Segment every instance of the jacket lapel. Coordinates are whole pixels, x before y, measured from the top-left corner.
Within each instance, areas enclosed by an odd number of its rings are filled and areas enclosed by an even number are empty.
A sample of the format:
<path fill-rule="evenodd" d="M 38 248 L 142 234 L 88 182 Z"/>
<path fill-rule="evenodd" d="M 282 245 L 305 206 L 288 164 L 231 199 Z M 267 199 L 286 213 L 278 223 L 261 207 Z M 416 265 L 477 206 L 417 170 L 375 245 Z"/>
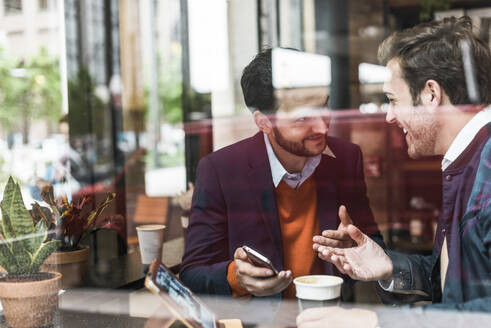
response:
<path fill-rule="evenodd" d="M 250 169 L 248 174 L 251 196 L 256 198 L 256 202 L 268 234 L 272 242 L 271 252 L 276 253 L 271 255 L 271 260 L 278 270 L 283 270 L 283 252 L 281 230 L 278 218 L 278 214 L 275 194 L 271 171 L 266 149 L 263 133 L 259 132 L 253 137 L 249 148 L 248 155 Z M 264 255 L 269 257 L 269 253 Z"/>

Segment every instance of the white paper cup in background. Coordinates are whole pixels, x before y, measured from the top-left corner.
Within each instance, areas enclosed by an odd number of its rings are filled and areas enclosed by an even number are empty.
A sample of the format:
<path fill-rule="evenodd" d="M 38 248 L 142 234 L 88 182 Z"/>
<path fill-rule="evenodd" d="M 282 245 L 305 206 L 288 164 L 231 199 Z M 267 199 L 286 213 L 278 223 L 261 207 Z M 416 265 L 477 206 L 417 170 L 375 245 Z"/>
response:
<path fill-rule="evenodd" d="M 341 288 L 343 281 L 341 277 L 326 275 L 311 275 L 294 278 L 294 282 L 296 289 L 296 295 L 298 300 L 299 310 L 302 311 L 308 308 L 335 305 L 339 303 L 341 294 Z"/>
<path fill-rule="evenodd" d="M 142 264 L 147 266 L 155 259 L 161 259 L 164 236 L 165 225 L 159 225 L 155 224 L 153 225 L 141 225 L 136 227 L 137 231 L 139 245 L 141 257 Z"/>

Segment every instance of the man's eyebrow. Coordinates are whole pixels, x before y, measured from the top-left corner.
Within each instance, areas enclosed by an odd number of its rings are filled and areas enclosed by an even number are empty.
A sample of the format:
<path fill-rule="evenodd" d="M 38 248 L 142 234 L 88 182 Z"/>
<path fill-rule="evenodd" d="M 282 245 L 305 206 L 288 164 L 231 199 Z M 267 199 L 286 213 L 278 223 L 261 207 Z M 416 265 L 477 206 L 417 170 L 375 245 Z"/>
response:
<path fill-rule="evenodd" d="M 394 94 L 392 92 L 386 91 L 384 92 L 385 96 L 389 96 L 389 95 L 393 96 Z"/>

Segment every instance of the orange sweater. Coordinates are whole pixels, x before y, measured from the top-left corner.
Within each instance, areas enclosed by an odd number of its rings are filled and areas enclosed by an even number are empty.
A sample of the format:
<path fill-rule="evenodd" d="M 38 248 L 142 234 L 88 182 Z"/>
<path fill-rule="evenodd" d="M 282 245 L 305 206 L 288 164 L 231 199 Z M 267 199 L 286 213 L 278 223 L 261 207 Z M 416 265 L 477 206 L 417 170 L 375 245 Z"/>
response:
<path fill-rule="evenodd" d="M 319 273 L 319 263 L 316 259 L 316 255 L 312 248 L 312 237 L 319 233 L 319 222 L 316 218 L 317 208 L 317 197 L 315 181 L 312 175 L 297 189 L 292 188 L 282 181 L 275 190 L 278 214 L 282 235 L 283 257 L 283 262 L 285 270 L 291 270 L 294 278 L 299 276 Z M 232 290 L 232 295 L 235 297 L 247 295 L 247 291 L 240 285 L 235 276 L 235 268 L 233 260 L 228 267 L 227 279 Z M 293 282 L 288 288 L 283 291 L 284 298 L 295 298 L 296 292 Z"/>

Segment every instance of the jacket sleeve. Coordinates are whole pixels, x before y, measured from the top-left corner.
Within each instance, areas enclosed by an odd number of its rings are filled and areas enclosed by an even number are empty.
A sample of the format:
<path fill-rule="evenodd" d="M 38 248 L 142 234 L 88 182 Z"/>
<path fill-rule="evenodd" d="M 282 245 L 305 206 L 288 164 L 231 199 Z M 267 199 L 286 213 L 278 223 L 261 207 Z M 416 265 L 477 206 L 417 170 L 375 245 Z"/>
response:
<path fill-rule="evenodd" d="M 468 311 L 491 312 L 491 273 L 488 266 L 483 266 L 483 276 L 474 288 L 479 288 L 483 297 L 470 300 L 466 302 L 445 304 L 434 304 L 428 305 L 425 307 L 432 309 L 444 309 L 464 311 Z M 481 238 L 480 242 L 489 264 L 491 260 L 491 198 L 483 199 L 481 207 L 479 211 L 478 218 L 476 227 L 479 233 L 478 234 Z M 488 193 L 489 193 L 489 181 L 486 181 Z"/>
<path fill-rule="evenodd" d="M 231 291 L 227 281 L 227 268 L 232 258 L 229 257 L 226 207 L 218 175 L 209 157 L 205 157 L 200 161 L 197 171 L 197 179 L 191 205 L 190 218 L 186 239 L 185 251 L 180 271 L 180 278 L 194 293 L 225 295 L 231 295 Z"/>
<path fill-rule="evenodd" d="M 392 298 L 386 296 L 383 300 L 398 304 L 412 303 L 419 301 L 430 301 L 432 293 L 432 285 L 430 280 L 432 267 L 432 256 L 410 255 L 387 250 L 386 252 L 393 264 L 393 290 L 390 292 L 383 291 L 383 294 L 391 294 Z"/>

